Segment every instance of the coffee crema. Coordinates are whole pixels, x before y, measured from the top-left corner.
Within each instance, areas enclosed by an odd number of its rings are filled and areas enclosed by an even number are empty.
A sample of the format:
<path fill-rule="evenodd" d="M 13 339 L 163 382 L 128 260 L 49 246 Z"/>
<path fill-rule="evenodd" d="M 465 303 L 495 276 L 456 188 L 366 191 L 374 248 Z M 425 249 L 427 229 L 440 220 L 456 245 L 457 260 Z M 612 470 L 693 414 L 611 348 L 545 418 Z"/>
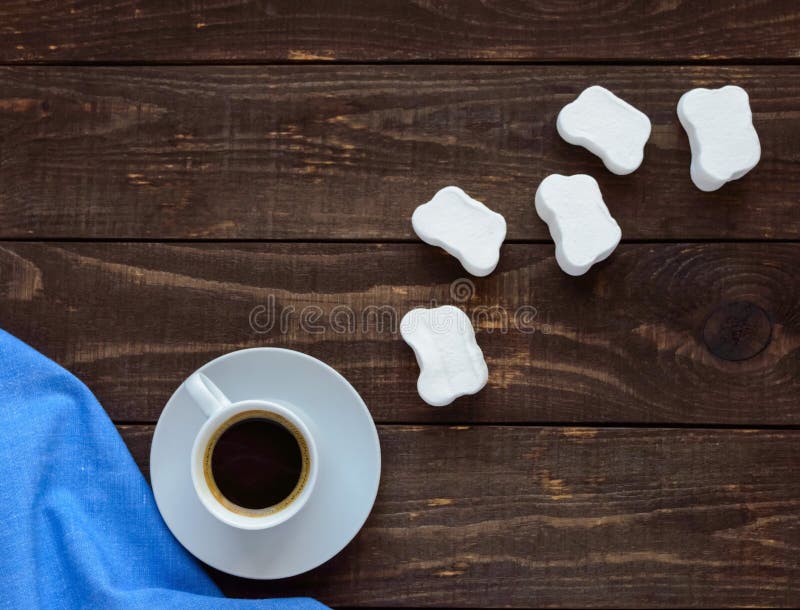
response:
<path fill-rule="evenodd" d="M 203 460 L 203 470 L 207 485 L 215 499 L 227 509 L 238 514 L 254 517 L 261 517 L 274 514 L 286 508 L 299 497 L 308 481 L 310 469 L 310 454 L 306 439 L 294 424 L 279 414 L 261 410 L 250 410 L 238 414 L 225 421 L 212 435 L 205 449 Z"/>

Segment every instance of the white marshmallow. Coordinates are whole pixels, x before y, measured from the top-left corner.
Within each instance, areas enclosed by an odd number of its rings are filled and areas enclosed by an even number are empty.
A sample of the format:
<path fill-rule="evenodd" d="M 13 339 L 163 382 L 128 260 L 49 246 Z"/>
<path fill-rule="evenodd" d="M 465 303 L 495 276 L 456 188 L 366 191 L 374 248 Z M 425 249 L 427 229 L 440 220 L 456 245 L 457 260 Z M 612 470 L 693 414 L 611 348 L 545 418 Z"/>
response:
<path fill-rule="evenodd" d="M 460 188 L 453 186 L 448 186 L 437 192 L 432 200 L 417 207 L 412 216 L 412 225 L 415 232 L 424 242 L 442 248 L 460 261 L 466 271 L 476 276 L 486 276 L 494 270 L 499 260 L 499 251 L 506 234 L 506 223 L 503 216 L 491 210 L 482 203 L 470 197 Z"/>
<path fill-rule="evenodd" d="M 598 184 L 592 177 L 583 174 L 568 176 L 554 174 L 546 177 L 540 184 L 535 195 L 535 207 L 540 218 L 547 223 L 556 246 L 556 260 L 563 271 L 574 276 L 582 275 L 595 263 L 603 260 L 611 254 L 621 240 L 621 230 L 604 203 Z"/>
<path fill-rule="evenodd" d="M 690 173 L 693 182 L 701 191 L 715 191 L 728 182 L 742 177 L 756 165 L 760 159 L 761 149 L 759 139 L 752 122 L 752 114 L 747 93 L 739 86 L 726 86 L 719 89 L 698 88 L 689 91 L 680 98 L 677 109 L 679 119 L 688 135 L 692 156 Z"/>
<path fill-rule="evenodd" d="M 461 396 L 476 393 L 484 387 L 488 379 L 488 369 L 481 350 L 476 341 L 472 325 L 467 315 L 457 307 L 447 305 L 432 309 L 417 308 L 410 311 L 403 317 L 400 327 L 402 337 L 414 351 L 420 370 L 417 386 L 420 397 L 431 406 L 444 406 Z"/>
<path fill-rule="evenodd" d="M 605 88 L 598 86 L 591 86 L 583 91 L 576 100 L 567 105 L 560 111 L 557 121 L 557 130 L 561 137 L 569 143 L 582 146 L 599 157 L 610 171 L 619 175 L 631 174 L 641 165 L 644 154 L 644 147 L 651 133 L 651 123 L 646 115 Z"/>

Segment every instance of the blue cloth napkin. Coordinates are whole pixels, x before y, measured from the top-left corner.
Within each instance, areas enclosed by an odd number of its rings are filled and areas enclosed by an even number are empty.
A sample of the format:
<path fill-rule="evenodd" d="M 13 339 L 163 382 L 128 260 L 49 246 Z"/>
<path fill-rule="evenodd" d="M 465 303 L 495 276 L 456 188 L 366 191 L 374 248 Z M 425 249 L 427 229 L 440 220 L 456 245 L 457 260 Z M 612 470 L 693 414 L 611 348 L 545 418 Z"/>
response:
<path fill-rule="evenodd" d="M 18 610 L 30 608 L 84 608 L 125 609 L 148 608 L 319 610 L 327 607 L 308 598 L 270 600 L 225 599 L 201 567 L 173 537 L 160 517 L 151 491 L 111 421 L 90 391 L 67 371 L 7 333 L 0 331 L 0 608 Z"/>

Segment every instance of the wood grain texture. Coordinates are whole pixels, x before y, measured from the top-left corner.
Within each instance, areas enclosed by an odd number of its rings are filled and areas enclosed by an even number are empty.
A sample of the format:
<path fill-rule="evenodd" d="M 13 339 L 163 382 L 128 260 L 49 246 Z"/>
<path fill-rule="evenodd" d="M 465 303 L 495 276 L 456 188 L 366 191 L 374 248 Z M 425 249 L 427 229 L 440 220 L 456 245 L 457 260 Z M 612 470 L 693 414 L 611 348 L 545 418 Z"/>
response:
<path fill-rule="evenodd" d="M 311 595 L 331 605 L 394 606 L 519 607 L 794 606 L 800 601 L 800 464 L 799 431 L 606 429 L 588 428 L 379 426 L 383 458 L 382 481 L 374 511 L 356 540 L 328 564 L 303 576 L 280 582 L 248 581 L 214 573 L 227 594 L 247 596 Z M 146 474 L 152 427 L 122 427 L 122 434 Z"/>
<path fill-rule="evenodd" d="M 536 2 L 524 0 L 232 0 L 165 2 L 153 0 L 0 2 L 0 241 L 0 326 L 66 366 L 92 389 L 114 420 L 146 477 L 154 422 L 171 393 L 198 365 L 234 349 L 267 345 L 303 350 L 338 368 L 362 394 L 379 426 L 384 473 L 375 510 L 357 539 L 329 563 L 305 575 L 279 582 L 247 581 L 209 570 L 227 595 L 249 597 L 310 595 L 337 607 L 493 607 L 800 606 L 800 242 L 800 43 L 798 3 L 785 0 Z M 748 90 L 763 151 L 761 164 L 746 177 L 710 194 L 698 192 L 689 179 L 689 145 L 674 111 L 683 91 L 731 83 Z M 491 372 L 486 390 L 443 409 L 429 408 L 416 395 L 417 362 L 396 331 L 399 318 L 412 307 L 456 303 L 472 317 Z M 629 242 L 581 279 L 564 276 L 554 261 L 546 227 L 535 215 L 532 196 L 549 173 L 592 173 Z M 507 217 L 510 240 L 493 275 L 468 281 L 456 260 L 415 240 L 409 220 L 413 209 L 447 184 L 457 184 Z M 592 83 L 604 85 L 648 114 L 654 125 L 642 168 L 629 177 L 612 176 L 588 151 L 564 143 L 554 130 L 557 111 Z"/>
<path fill-rule="evenodd" d="M 89 385 L 116 421 L 154 422 L 167 399 L 189 373 L 208 360 L 237 348 L 270 345 L 302 350 L 334 366 L 354 384 L 379 422 L 649 422 L 753 425 L 800 424 L 800 244 L 765 243 L 623 245 L 606 261 L 581 278 L 566 277 L 556 266 L 551 245 L 505 245 L 497 272 L 470 285 L 464 274 L 456 260 L 424 244 L 263 244 L 33 243 L 0 243 L 0 319 L 4 328 L 63 364 Z M 427 407 L 416 394 L 417 366 L 412 352 L 394 330 L 400 317 L 413 307 L 460 303 L 472 318 L 490 369 L 489 386 L 476 396 L 459 399 L 452 408 Z M 748 303 L 766 313 L 771 334 L 764 341 L 762 324 L 751 324 L 732 303 Z M 708 337 L 718 337 L 726 351 L 712 354 Z M 740 345 L 748 358 L 727 359 L 728 352 L 742 356 Z M 753 337 L 766 344 L 752 351 Z"/>
<path fill-rule="evenodd" d="M 409 218 L 414 208 L 447 184 L 457 184 L 507 217 L 510 240 L 548 239 L 547 228 L 534 213 L 533 200 L 538 183 L 549 173 L 590 173 L 599 180 L 606 202 L 623 229 L 624 239 L 797 239 L 800 234 L 800 110 L 800 67 L 304 66 L 264 67 L 32 68 L 0 68 L 0 236 L 10 238 L 176 238 L 346 240 L 413 239 Z M 728 84 L 741 84 L 749 92 L 763 151 L 762 161 L 750 174 L 714 193 L 701 193 L 689 180 L 689 143 L 674 110 L 681 94 L 692 87 Z M 554 128 L 557 112 L 586 86 L 598 83 L 606 86 L 650 115 L 654 126 L 642 168 L 630 176 L 613 176 L 590 152 L 563 142 Z"/>
<path fill-rule="evenodd" d="M 685 0 L 665 2 L 633 2 L 626 0 L 595 0 L 585 3 L 496 0 L 489 2 L 449 0 L 309 0 L 242 0 L 166 2 L 155 0 L 48 0 L 37 2 L 9 0 L 0 4 L 0 62 L 178 61 L 183 62 L 223 61 L 502 60 L 541 60 L 554 61 L 641 60 L 796 59 L 800 53 L 797 30 L 800 25 L 796 4 L 792 1 L 741 0 L 735 3 L 716 0 L 699 4 Z"/>

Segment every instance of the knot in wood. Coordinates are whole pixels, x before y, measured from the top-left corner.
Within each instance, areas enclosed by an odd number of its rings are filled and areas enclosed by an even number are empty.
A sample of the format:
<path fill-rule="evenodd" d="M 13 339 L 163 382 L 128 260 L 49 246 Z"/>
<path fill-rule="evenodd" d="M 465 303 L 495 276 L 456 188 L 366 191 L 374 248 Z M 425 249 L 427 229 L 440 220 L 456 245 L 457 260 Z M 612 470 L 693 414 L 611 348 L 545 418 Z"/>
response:
<path fill-rule="evenodd" d="M 719 358 L 731 361 L 740 361 L 754 357 L 762 351 L 769 345 L 772 335 L 772 323 L 766 312 L 759 306 L 749 302 L 732 302 L 724 305 L 715 310 L 706 321 L 703 331 L 703 339 L 710 352 Z"/>

